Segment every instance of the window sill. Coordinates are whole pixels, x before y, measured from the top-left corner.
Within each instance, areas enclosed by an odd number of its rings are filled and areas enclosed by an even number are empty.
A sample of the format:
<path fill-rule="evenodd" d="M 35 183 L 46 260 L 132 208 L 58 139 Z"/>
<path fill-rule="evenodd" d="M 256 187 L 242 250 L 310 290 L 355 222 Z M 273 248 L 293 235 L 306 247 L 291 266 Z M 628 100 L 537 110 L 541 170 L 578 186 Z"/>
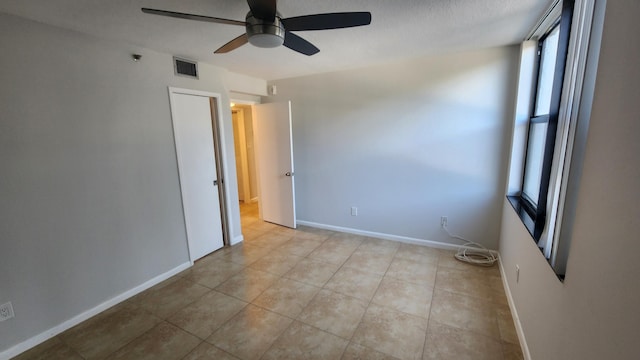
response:
<path fill-rule="evenodd" d="M 536 231 L 536 222 L 525 209 L 522 203 L 523 199 L 519 196 L 507 196 L 508 200 L 520 218 L 523 223 L 525 227 L 528 231 L 536 244 L 539 240 L 540 236 L 539 234 L 537 238 L 535 235 Z M 557 273 L 553 267 L 552 269 L 560 281 L 564 282 L 565 275 Z M 542 249 L 539 249 L 541 252 L 542 254 Z M 550 267 L 552 265 L 549 263 Z M 541 233 L 541 230 L 538 231 Z"/>
<path fill-rule="evenodd" d="M 522 203 L 523 199 L 519 196 L 507 196 L 507 198 L 510 203 L 528 231 L 536 243 L 540 239 L 535 236 L 536 225 L 535 221 L 525 209 Z"/>

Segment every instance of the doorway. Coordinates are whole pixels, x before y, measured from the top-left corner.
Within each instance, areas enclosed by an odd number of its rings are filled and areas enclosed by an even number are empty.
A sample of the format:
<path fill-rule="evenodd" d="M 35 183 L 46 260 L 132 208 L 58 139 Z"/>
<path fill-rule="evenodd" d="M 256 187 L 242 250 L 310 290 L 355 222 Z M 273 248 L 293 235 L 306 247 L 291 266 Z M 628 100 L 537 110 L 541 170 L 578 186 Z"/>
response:
<path fill-rule="evenodd" d="M 236 162 L 236 170 L 237 174 L 239 199 L 241 203 L 246 204 L 258 203 L 258 192 L 256 162 L 254 143 L 254 131 L 253 118 L 251 106 L 237 104 L 232 107 L 232 116 L 234 135 L 234 142 Z"/>
<path fill-rule="evenodd" d="M 291 105 L 290 101 L 262 104 L 239 102 L 231 103 L 234 146 L 241 228 L 245 238 L 275 225 L 296 228 L 292 130 Z"/>
<path fill-rule="evenodd" d="M 238 194 L 240 209 L 241 224 L 243 228 L 260 220 L 259 208 L 258 181 L 258 177 L 256 161 L 254 131 L 254 118 L 251 104 L 232 103 L 231 107 L 234 139 L 235 160 L 236 166 Z"/>

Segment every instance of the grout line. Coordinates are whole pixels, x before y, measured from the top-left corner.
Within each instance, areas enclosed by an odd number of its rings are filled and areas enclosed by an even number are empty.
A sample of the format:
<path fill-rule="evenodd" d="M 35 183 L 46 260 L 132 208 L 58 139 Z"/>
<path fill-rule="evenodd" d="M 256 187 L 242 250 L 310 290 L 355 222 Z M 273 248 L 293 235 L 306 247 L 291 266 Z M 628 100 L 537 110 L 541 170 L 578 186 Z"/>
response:
<path fill-rule="evenodd" d="M 310 301 L 306 305 L 298 315 L 293 318 L 255 304 L 254 301 L 270 288 L 278 281 L 284 279 L 301 283 L 318 288 L 316 285 L 303 282 L 285 277 L 286 274 L 275 274 L 266 272 L 278 278 L 262 291 L 249 302 L 244 300 L 208 287 L 190 279 L 179 277 L 181 279 L 206 287 L 209 291 L 181 308 L 187 307 L 194 303 L 207 294 L 213 291 L 238 299 L 246 304 L 238 311 L 214 330 L 212 334 L 221 329 L 239 314 L 246 309 L 248 305 L 252 305 L 274 314 L 285 317 L 292 320 L 291 324 L 284 329 L 265 352 L 269 351 L 293 323 L 297 321 L 326 333 L 333 335 L 348 341 L 347 346 L 343 349 L 342 356 L 351 344 L 357 344 L 377 352 L 379 351 L 364 345 L 358 344 L 352 340 L 360 327 L 365 316 L 371 305 L 374 304 L 373 300 L 380 289 L 382 282 L 387 275 L 391 266 L 396 258 L 400 247 L 395 248 L 390 261 L 382 275 L 376 272 L 375 276 L 380 276 L 380 280 L 373 294 L 368 301 L 365 309 L 359 320 L 355 330 L 349 339 L 347 339 L 302 321 L 298 320 L 304 311 L 319 295 L 322 290 L 326 290 L 344 296 L 362 301 L 362 299 L 338 292 L 325 287 L 336 275 L 340 271 L 344 268 L 353 268 L 346 264 L 365 242 L 360 242 L 358 245 L 333 273 L 331 277 L 322 285 Z M 436 269 L 436 277 L 433 282 L 431 294 L 430 308 L 426 318 L 426 326 L 421 355 L 423 356 L 426 348 L 429 325 L 432 320 L 431 316 L 433 311 L 433 297 L 438 279 L 438 273 L 440 270 L 440 254 L 435 261 Z M 150 329 L 144 332 L 108 355 L 114 354 L 159 326 L 164 323 L 174 326 L 200 339 L 198 336 L 168 320 L 173 314 L 172 314 L 161 320 Z M 238 263 L 244 268 L 223 281 L 218 286 L 227 281 L 237 274 L 250 268 L 253 264 L 266 258 L 277 251 L 284 243 L 272 248 L 267 252 L 256 260 L 250 263 Z M 310 256 L 320 245 L 301 259 L 307 259 L 325 264 L 325 261 L 315 259 Z M 222 351 L 227 352 L 208 342 L 204 339 L 188 353 L 190 353 L 203 343 L 209 344 Z M 301 262 L 297 262 L 289 271 L 297 266 Z M 420 316 L 399 311 L 411 316 Z M 320 243 L 323 243 L 332 236 L 329 236 Z M 215 261 L 222 261 L 222 259 L 215 259 Z M 405 282 L 401 278 L 396 280 Z M 274 230 L 269 230 L 266 234 Z M 251 269 L 257 271 L 263 271 L 261 270 Z M 174 277 L 179 275 L 177 273 Z M 76 349 L 70 348 L 74 351 Z M 179 311 L 178 309 L 174 314 Z M 417 285 L 412 282 L 408 282 Z"/>

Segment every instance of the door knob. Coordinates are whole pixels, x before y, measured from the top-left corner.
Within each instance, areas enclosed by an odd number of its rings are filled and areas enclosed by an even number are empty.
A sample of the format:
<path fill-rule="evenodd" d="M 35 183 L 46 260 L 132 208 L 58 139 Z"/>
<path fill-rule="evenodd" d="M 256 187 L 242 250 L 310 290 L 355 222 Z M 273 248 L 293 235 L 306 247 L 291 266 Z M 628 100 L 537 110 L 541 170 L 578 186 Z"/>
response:
<path fill-rule="evenodd" d="M 290 177 L 294 175 L 294 173 L 292 172 L 286 172 L 285 175 L 286 176 Z"/>

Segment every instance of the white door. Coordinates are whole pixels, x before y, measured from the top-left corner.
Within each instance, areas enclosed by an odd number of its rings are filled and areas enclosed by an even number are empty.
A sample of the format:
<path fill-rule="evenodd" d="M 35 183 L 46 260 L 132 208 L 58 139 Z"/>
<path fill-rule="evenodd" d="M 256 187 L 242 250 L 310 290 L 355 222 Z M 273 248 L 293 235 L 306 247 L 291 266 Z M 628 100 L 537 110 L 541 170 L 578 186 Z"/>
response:
<path fill-rule="evenodd" d="M 296 229 L 294 174 L 290 102 L 255 105 L 252 109 L 255 120 L 254 138 L 259 180 L 259 206 L 263 220 Z"/>
<path fill-rule="evenodd" d="M 194 261 L 222 247 L 223 243 L 222 227 L 213 139 L 210 98 L 206 96 L 179 93 L 171 91 L 171 106 L 177 154 L 183 205 L 190 259 Z"/>

